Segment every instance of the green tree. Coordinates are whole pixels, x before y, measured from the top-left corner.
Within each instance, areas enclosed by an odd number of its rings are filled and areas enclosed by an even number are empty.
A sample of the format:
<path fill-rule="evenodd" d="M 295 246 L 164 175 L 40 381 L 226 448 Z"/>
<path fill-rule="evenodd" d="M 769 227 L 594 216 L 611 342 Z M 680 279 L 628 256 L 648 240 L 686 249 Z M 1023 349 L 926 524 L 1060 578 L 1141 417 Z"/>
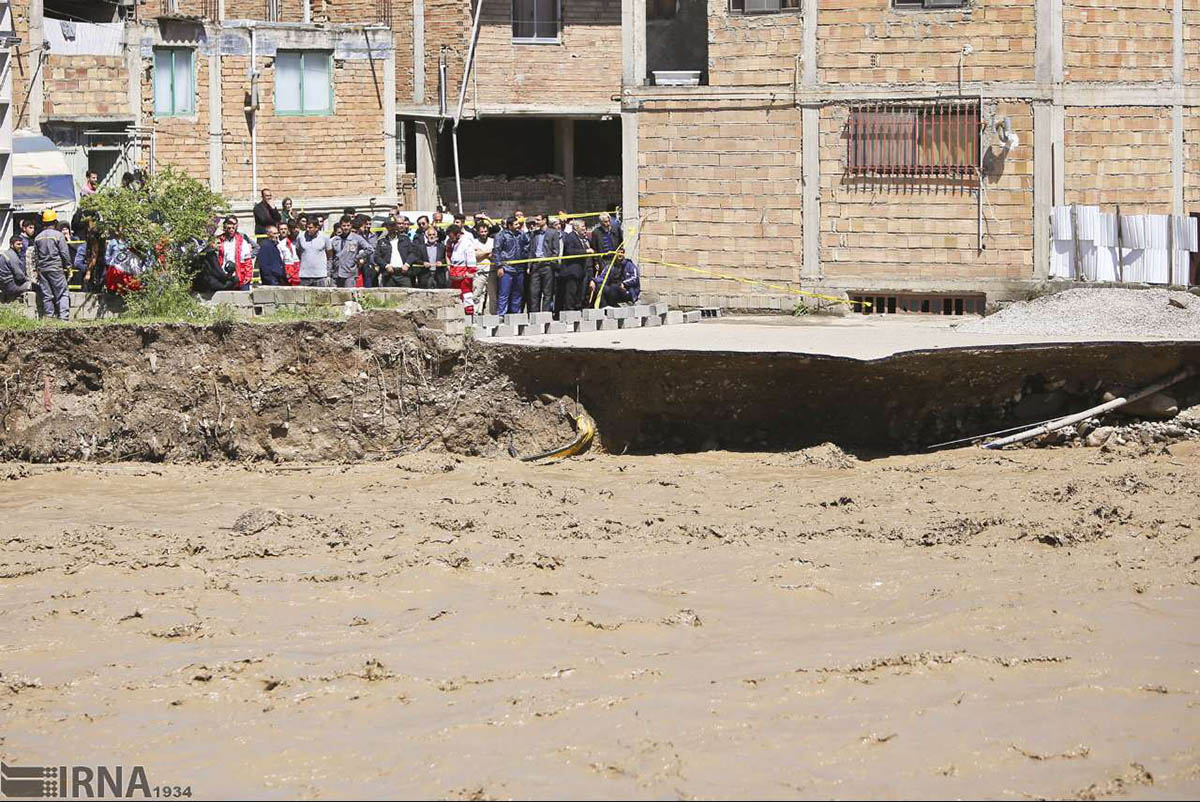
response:
<path fill-rule="evenodd" d="M 107 238 L 121 236 L 145 265 L 139 277 L 140 289 L 127 295 L 127 314 L 134 317 L 200 319 L 207 317 L 207 309 L 190 294 L 196 242 L 206 242 L 211 234 L 215 220 L 229 205 L 220 194 L 212 192 L 202 183 L 170 164 L 150 177 L 143 187 L 105 189 L 83 199 L 80 205 L 83 211 L 95 217 L 98 233 Z"/>

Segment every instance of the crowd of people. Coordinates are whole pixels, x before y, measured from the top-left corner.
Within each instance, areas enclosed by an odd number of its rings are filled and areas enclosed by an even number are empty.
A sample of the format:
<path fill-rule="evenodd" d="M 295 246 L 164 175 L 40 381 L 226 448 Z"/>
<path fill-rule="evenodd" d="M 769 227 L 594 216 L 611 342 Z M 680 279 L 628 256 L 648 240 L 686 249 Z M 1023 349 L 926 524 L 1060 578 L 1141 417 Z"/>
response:
<path fill-rule="evenodd" d="M 378 229 L 370 217 L 350 208 L 339 218 L 332 234 L 327 234 L 325 217 L 298 212 L 288 197 L 276 208 L 270 190 L 263 190 L 261 201 L 254 207 L 255 235 L 253 241 L 237 233 L 235 218 L 226 218 L 223 232 L 207 249 L 207 262 L 199 274 L 203 290 L 248 288 L 256 265 L 258 280 L 265 285 L 451 288 L 460 290 L 467 310 L 496 314 L 572 310 L 597 301 L 609 306 L 635 302 L 640 294 L 640 273 L 636 265 L 624 255 L 621 222 L 608 213 L 600 213 L 598 223 L 589 230 L 583 220 L 569 218 L 566 213 L 526 215 L 519 209 L 503 220 L 494 220 L 483 211 L 470 218 L 441 210 L 412 220 L 395 206 Z"/>
<path fill-rule="evenodd" d="M 215 227 L 208 242 L 194 242 L 187 255 L 194 270 L 193 288 L 197 291 L 249 290 L 255 284 L 270 286 L 455 288 L 460 291 L 467 312 L 498 314 L 576 310 L 592 304 L 611 306 L 636 302 L 640 294 L 640 270 L 623 252 L 624 236 L 619 218 L 603 212 L 593 227 L 564 213 L 525 215 L 520 209 L 499 221 L 482 212 L 470 218 L 441 209 L 413 220 L 393 206 L 380 227 L 370 216 L 348 208 L 329 229 L 328 216 L 296 210 L 290 197 L 276 207 L 268 188 L 254 208 L 255 234 L 243 234 L 235 217 L 226 217 Z M 7 300 L 29 291 L 38 291 L 45 316 L 69 316 L 68 285 L 92 292 L 129 292 L 140 288 L 139 275 L 155 263 L 157 255 L 140 253 L 118 232 L 105 240 L 85 217 L 60 223 L 53 212 L 46 212 L 40 234 L 34 220 L 25 220 L 0 260 L 0 294 Z"/>

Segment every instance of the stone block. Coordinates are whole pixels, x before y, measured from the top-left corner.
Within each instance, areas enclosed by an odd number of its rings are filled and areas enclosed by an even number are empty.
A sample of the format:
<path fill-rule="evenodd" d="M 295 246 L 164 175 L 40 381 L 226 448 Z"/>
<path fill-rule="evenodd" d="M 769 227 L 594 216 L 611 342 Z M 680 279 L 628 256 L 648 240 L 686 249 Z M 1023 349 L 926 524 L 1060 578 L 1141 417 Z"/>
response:
<path fill-rule="evenodd" d="M 623 318 L 618 321 L 621 329 L 631 329 L 643 327 L 645 317 L 638 317 L 629 317 Z"/>
<path fill-rule="evenodd" d="M 677 310 L 671 310 L 660 316 L 664 325 L 671 325 L 682 324 L 684 321 L 684 313 Z"/>
<path fill-rule="evenodd" d="M 617 330 L 619 327 L 620 321 L 613 319 L 603 319 L 605 320 L 596 321 L 598 324 L 598 330 L 603 331 L 608 331 Z"/>
<path fill-rule="evenodd" d="M 546 334 L 563 334 L 570 333 L 573 329 L 571 325 L 567 323 L 559 321 L 552 321 L 546 325 Z"/>

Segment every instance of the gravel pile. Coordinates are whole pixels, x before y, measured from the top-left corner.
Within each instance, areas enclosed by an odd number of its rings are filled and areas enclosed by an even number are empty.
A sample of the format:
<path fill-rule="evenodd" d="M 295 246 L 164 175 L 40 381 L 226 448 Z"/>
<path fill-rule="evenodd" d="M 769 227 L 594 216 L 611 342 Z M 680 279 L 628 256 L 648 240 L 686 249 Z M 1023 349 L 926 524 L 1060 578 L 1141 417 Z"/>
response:
<path fill-rule="evenodd" d="M 1103 337 L 1143 336 L 1179 339 L 1200 339 L 1200 297 L 1188 293 L 1154 289 L 1143 290 L 1112 288 L 1078 288 L 1024 302 L 1013 303 L 993 315 L 958 326 L 964 332 L 993 334 L 1087 336 Z"/>

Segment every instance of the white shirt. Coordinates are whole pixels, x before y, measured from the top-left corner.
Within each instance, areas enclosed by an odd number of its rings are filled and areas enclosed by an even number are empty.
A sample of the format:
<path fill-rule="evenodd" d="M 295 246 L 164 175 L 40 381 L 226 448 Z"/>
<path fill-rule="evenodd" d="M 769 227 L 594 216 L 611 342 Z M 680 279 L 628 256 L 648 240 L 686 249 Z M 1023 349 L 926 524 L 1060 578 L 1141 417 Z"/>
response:
<path fill-rule="evenodd" d="M 458 266 L 476 267 L 476 244 L 473 238 L 469 238 L 465 235 L 461 235 L 454 247 L 450 259 L 450 264 Z"/>
<path fill-rule="evenodd" d="M 283 264 L 287 265 L 291 264 L 295 264 L 299 262 L 299 256 L 295 244 L 288 237 L 283 237 L 277 243 Z"/>
<path fill-rule="evenodd" d="M 395 237 L 388 237 L 388 241 L 391 247 L 389 266 L 393 268 L 398 269 L 403 266 L 403 260 L 401 250 L 399 244 L 401 239 L 399 234 Z"/>

